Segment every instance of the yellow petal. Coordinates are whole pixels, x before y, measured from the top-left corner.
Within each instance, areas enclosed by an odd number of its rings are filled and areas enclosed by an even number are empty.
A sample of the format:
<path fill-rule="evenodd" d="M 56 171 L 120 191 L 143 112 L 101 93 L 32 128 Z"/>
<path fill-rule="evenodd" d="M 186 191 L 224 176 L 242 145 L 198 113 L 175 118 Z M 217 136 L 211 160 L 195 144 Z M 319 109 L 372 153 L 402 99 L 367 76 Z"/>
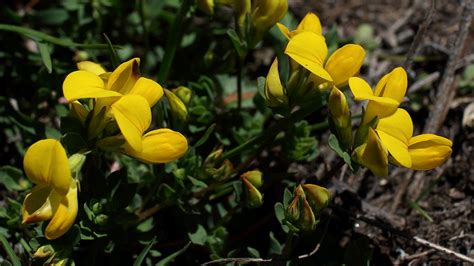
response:
<path fill-rule="evenodd" d="M 144 97 L 137 95 L 125 95 L 111 105 L 111 111 L 120 129 L 128 144 L 134 149 L 138 151 L 142 151 L 142 143 L 141 139 L 144 131 L 147 130 L 151 122 L 151 112 L 149 104 Z"/>
<path fill-rule="evenodd" d="M 450 156 L 452 152 L 451 148 L 447 146 L 433 146 L 431 147 L 415 149 L 408 149 L 413 163 L 412 164 L 411 169 L 418 170 L 429 170 L 434 168 L 444 163 Z"/>
<path fill-rule="evenodd" d="M 109 90 L 118 92 L 123 95 L 128 94 L 135 84 L 139 77 L 139 70 L 140 58 L 135 58 L 123 63 L 116 68 L 110 75 L 108 79 L 107 85 L 107 89 Z"/>
<path fill-rule="evenodd" d="M 367 139 L 367 142 L 357 147 L 355 151 L 359 162 L 366 167 L 373 173 L 378 176 L 388 176 L 388 152 L 385 146 L 381 142 L 379 138 L 373 129 L 369 128 Z"/>
<path fill-rule="evenodd" d="M 48 240 L 52 240 L 58 238 L 67 232 L 73 225 L 77 215 L 78 209 L 77 190 L 77 186 L 75 182 L 71 182 L 71 186 L 66 196 L 62 198 L 62 199 L 54 215 L 45 230 L 45 236 Z"/>
<path fill-rule="evenodd" d="M 347 44 L 340 48 L 335 51 L 329 58 L 326 63 L 325 67 L 326 71 L 330 74 L 333 80 L 336 87 L 340 87 L 346 84 L 349 78 L 358 74 L 362 65 L 364 61 L 365 56 L 365 52 L 363 48 L 359 45 L 353 44 Z"/>
<path fill-rule="evenodd" d="M 412 164 L 411 157 L 409 153 L 407 144 L 402 141 L 399 139 L 383 131 L 377 131 L 378 134 L 383 144 L 387 149 L 390 154 L 398 164 L 404 167 L 409 168 L 410 168 Z"/>
<path fill-rule="evenodd" d="M 204 12 L 209 15 L 213 15 L 214 13 L 214 0 L 196 0 L 196 4 L 198 8 Z"/>
<path fill-rule="evenodd" d="M 47 139 L 43 140 L 40 140 L 29 147 L 25 154 L 23 164 L 27 176 L 33 183 L 52 186 L 59 194 L 64 195 L 66 194 L 72 181 L 72 177 L 66 152 L 59 141 L 52 139 Z"/>
<path fill-rule="evenodd" d="M 70 102 L 80 99 L 89 98 L 100 98 L 107 97 L 120 96 L 120 94 L 114 91 L 109 91 L 104 88 L 104 83 L 102 79 L 96 75 L 90 72 L 82 70 L 71 72 L 66 78 L 63 83 L 63 94 L 66 99 Z"/>
<path fill-rule="evenodd" d="M 369 102 L 368 103 L 364 115 L 362 124 L 365 124 L 369 122 L 374 118 L 377 117 L 380 119 L 393 115 L 396 111 L 399 105 L 399 103 L 393 99 L 389 98 L 372 96 L 368 98 Z"/>
<path fill-rule="evenodd" d="M 269 106 L 279 106 L 287 102 L 287 98 L 285 94 L 284 89 L 281 83 L 278 67 L 278 60 L 279 59 L 275 58 L 270 68 L 266 78 L 265 87 L 264 91 L 265 97 Z"/>
<path fill-rule="evenodd" d="M 317 34 L 322 35 L 322 27 L 319 19 L 317 15 L 311 12 L 308 12 L 299 24 L 293 34 L 297 34 L 304 31 L 308 31 L 313 32 Z"/>
<path fill-rule="evenodd" d="M 56 211 L 63 196 L 59 194 L 51 187 L 47 185 L 36 185 L 31 192 L 27 194 L 24 200 L 22 210 L 22 217 L 23 215 L 22 223 L 29 223 L 43 221 L 48 220 L 52 218 L 55 211 Z"/>
<path fill-rule="evenodd" d="M 443 146 L 452 147 L 452 141 L 446 138 L 433 134 L 422 134 L 411 138 L 409 141 L 409 144 L 410 148 L 414 149 L 421 148 L 425 148 L 433 146 Z"/>
<path fill-rule="evenodd" d="M 84 61 L 77 63 L 78 70 L 82 70 L 90 72 L 98 76 L 103 74 L 106 73 L 106 70 L 99 64 L 89 61 Z"/>
<path fill-rule="evenodd" d="M 322 67 L 328 52 L 324 37 L 313 32 L 303 32 L 293 37 L 289 42 L 285 51 L 286 54 L 302 66 L 310 71 L 314 74 L 328 81 L 332 81 L 332 79 L 328 72 Z"/>
<path fill-rule="evenodd" d="M 125 150 L 125 153 L 142 161 L 148 163 L 166 163 L 177 159 L 184 155 L 188 148 L 188 144 L 186 138 L 178 132 L 164 128 L 162 129 L 154 130 L 149 132 L 143 136 L 143 151 L 138 152 L 127 145 L 124 146 Z"/>
<path fill-rule="evenodd" d="M 448 159 L 452 152 L 452 142 L 448 139 L 437 135 L 431 134 L 421 134 L 410 139 L 408 148 L 410 153 L 413 163 L 411 168 L 415 170 L 429 170 L 434 168 L 442 164 Z"/>
<path fill-rule="evenodd" d="M 284 25 L 280 23 L 278 23 L 276 24 L 282 34 L 288 39 L 290 39 L 290 32 L 288 28 Z"/>
<path fill-rule="evenodd" d="M 398 108 L 396 112 L 392 115 L 385 118 L 379 120 L 377 127 L 377 131 L 383 131 L 388 134 L 396 138 L 403 143 L 407 145 L 413 134 L 413 124 L 410 116 L 406 110 Z"/>
<path fill-rule="evenodd" d="M 148 102 L 150 107 L 154 106 L 156 103 L 163 95 L 164 94 L 163 89 L 158 83 L 152 80 L 147 78 L 142 77 L 137 80 L 137 81 L 129 93 L 131 95 L 140 95 L 144 97 Z"/>
<path fill-rule="evenodd" d="M 361 78 L 357 77 L 352 77 L 350 78 L 349 79 L 349 87 L 354 96 L 355 101 L 356 100 L 366 100 L 374 96 L 372 90 L 370 86 L 366 81 Z"/>
<path fill-rule="evenodd" d="M 400 103 L 405 95 L 407 88 L 407 74 L 405 70 L 401 67 L 397 67 L 388 74 L 383 77 L 379 82 L 376 87 L 373 95 L 383 97 L 388 97 L 393 99 Z"/>

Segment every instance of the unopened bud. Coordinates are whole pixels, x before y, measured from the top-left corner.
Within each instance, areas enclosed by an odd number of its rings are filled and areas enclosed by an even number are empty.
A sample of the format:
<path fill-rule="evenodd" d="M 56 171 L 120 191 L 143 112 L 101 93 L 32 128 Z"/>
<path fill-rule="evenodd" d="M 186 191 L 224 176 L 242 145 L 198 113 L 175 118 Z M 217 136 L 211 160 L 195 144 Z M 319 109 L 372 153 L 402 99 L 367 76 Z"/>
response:
<path fill-rule="evenodd" d="M 76 153 L 71 156 L 68 158 L 70 168 L 72 173 L 79 173 L 86 159 L 86 155 L 80 153 Z"/>
<path fill-rule="evenodd" d="M 247 179 L 253 185 L 257 188 L 259 188 L 263 185 L 262 172 L 258 170 L 251 170 L 253 171 L 249 171 L 242 174 L 241 177 Z"/>
<path fill-rule="evenodd" d="M 55 252 L 54 248 L 50 245 L 45 245 L 40 247 L 39 247 L 33 255 L 33 257 L 39 259 L 43 259 L 51 257 L 54 253 Z"/>
<path fill-rule="evenodd" d="M 172 92 L 166 89 L 164 89 L 165 95 L 167 97 L 170 108 L 173 121 L 173 125 L 174 125 L 176 129 L 178 129 L 182 128 L 187 120 L 188 116 L 188 112 L 186 106 L 182 100 Z"/>
<path fill-rule="evenodd" d="M 273 107 L 283 106 L 287 104 L 288 100 L 285 92 L 281 82 L 278 67 L 278 60 L 279 59 L 275 58 L 270 68 L 266 78 L 264 92 L 266 101 L 268 106 Z"/>
<path fill-rule="evenodd" d="M 180 98 L 182 102 L 186 105 L 187 105 L 190 103 L 192 95 L 192 91 L 188 88 L 184 86 L 180 86 L 172 90 L 173 93 Z"/>
<path fill-rule="evenodd" d="M 303 189 L 306 195 L 306 198 L 314 212 L 318 213 L 329 204 L 330 195 L 329 191 L 325 188 L 317 185 L 311 184 L 303 184 Z"/>
<path fill-rule="evenodd" d="M 247 201 L 247 206 L 250 208 L 255 208 L 260 207 L 263 203 L 263 197 L 259 190 L 248 180 L 244 177 L 241 176 L 241 179 L 244 185 Z"/>
<path fill-rule="evenodd" d="M 301 213 L 299 221 L 299 224 L 298 224 L 302 231 L 312 231 L 316 228 L 317 222 L 313 211 L 307 200 L 304 200 L 303 202 L 302 200 Z"/>

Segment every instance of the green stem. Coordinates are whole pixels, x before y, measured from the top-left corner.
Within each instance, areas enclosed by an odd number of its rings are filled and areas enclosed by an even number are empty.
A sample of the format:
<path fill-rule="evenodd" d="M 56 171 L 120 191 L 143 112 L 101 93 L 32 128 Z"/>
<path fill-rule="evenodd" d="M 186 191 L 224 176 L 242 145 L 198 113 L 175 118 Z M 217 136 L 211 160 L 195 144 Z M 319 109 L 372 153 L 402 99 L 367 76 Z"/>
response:
<path fill-rule="evenodd" d="M 263 132 L 259 135 L 252 138 L 233 149 L 229 151 L 224 153 L 221 160 L 228 159 L 242 153 L 243 152 L 257 144 L 266 143 L 274 138 L 284 129 L 290 124 L 288 123 L 294 123 L 299 121 L 303 119 L 308 115 L 316 110 L 313 108 L 303 108 L 294 112 L 289 116 L 280 120 L 269 128 Z"/>
<path fill-rule="evenodd" d="M 242 61 L 244 60 L 239 59 L 239 62 L 237 66 L 238 70 L 237 68 L 237 110 L 240 114 L 242 103 L 242 74 L 243 70 L 242 67 L 243 63 Z"/>
<path fill-rule="evenodd" d="M 149 33 L 148 28 L 146 24 L 146 19 L 145 8 L 146 4 L 145 1 L 147 0 L 137 0 L 141 23 L 142 28 L 143 32 L 143 39 L 145 51 L 144 55 L 144 59 L 148 57 L 146 56 L 150 50 L 149 37 Z"/>
<path fill-rule="evenodd" d="M 191 2 L 190 0 L 183 0 L 182 4 L 172 23 L 170 30 L 171 35 L 168 40 L 166 45 L 165 52 L 160 68 L 158 75 L 158 82 L 163 83 L 168 77 L 177 48 L 180 44 L 183 36 L 183 30 L 184 22 L 186 18 L 186 15 L 189 9 Z"/>
<path fill-rule="evenodd" d="M 89 44 L 75 43 L 69 40 L 62 39 L 46 34 L 42 32 L 31 29 L 24 27 L 6 24 L 0 24 L 0 30 L 8 31 L 18 33 L 30 38 L 37 39 L 54 44 L 61 46 L 68 47 L 82 48 L 95 49 L 107 49 L 109 44 Z M 116 46 L 117 49 L 121 47 Z"/>

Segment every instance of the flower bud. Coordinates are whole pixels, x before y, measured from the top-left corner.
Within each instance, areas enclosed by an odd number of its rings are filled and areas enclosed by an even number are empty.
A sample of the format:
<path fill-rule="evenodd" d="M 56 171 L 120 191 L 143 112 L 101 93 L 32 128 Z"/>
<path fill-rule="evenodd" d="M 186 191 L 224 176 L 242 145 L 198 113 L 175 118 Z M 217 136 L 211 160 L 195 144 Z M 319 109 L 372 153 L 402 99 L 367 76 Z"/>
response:
<path fill-rule="evenodd" d="M 270 68 L 266 78 L 265 87 L 264 91 L 267 104 L 271 107 L 276 107 L 286 105 L 288 101 L 286 94 L 281 82 L 279 74 L 278 65 L 278 60 L 276 57 Z"/>
<path fill-rule="evenodd" d="M 75 154 L 74 154 L 68 158 L 69 161 L 69 165 L 72 173 L 79 173 L 86 159 L 86 156 L 83 154 L 77 153 Z"/>
<path fill-rule="evenodd" d="M 260 188 L 263 184 L 262 176 L 262 172 L 258 170 L 251 170 L 253 171 L 249 171 L 242 174 L 241 177 L 247 179 L 251 184 L 257 188 Z"/>
<path fill-rule="evenodd" d="M 178 129 L 182 128 L 187 120 L 188 116 L 188 112 L 186 106 L 182 100 L 176 95 L 172 92 L 166 89 L 164 89 L 165 95 L 167 97 L 170 108 L 174 126 Z"/>
<path fill-rule="evenodd" d="M 89 111 L 78 101 L 74 101 L 70 103 L 70 113 L 71 115 L 79 120 L 84 124 L 89 113 Z"/>
<path fill-rule="evenodd" d="M 192 91 L 188 88 L 184 86 L 180 86 L 172 90 L 173 93 L 180 98 L 182 102 L 186 105 L 187 105 L 190 103 L 192 95 Z"/>
<path fill-rule="evenodd" d="M 329 192 L 326 188 L 316 185 L 312 184 L 305 184 L 302 186 L 306 196 L 306 198 L 311 207 L 314 211 L 314 212 L 318 213 L 328 205 L 330 197 L 330 193 Z"/>
<path fill-rule="evenodd" d="M 288 7 L 287 0 L 261 0 L 257 1 L 253 1 L 252 6 L 252 10 L 251 19 L 257 35 L 259 40 L 263 34 L 284 17 L 287 11 Z"/>
<path fill-rule="evenodd" d="M 346 150 L 350 149 L 352 141 L 352 137 L 351 116 L 345 95 L 341 91 L 334 86 L 329 96 L 328 103 L 329 110 L 330 114 L 330 122 L 332 122 L 335 132 L 339 141 Z"/>
<path fill-rule="evenodd" d="M 293 199 L 289 205 L 286 211 L 287 217 L 289 221 L 293 222 L 297 222 L 300 218 L 302 202 L 305 201 L 305 195 L 301 185 L 300 185 L 295 188 L 293 195 Z"/>
<path fill-rule="evenodd" d="M 250 208 L 255 208 L 260 207 L 263 203 L 263 197 L 259 190 L 245 177 L 241 175 L 241 179 L 244 185 L 247 202 L 247 206 Z"/>
<path fill-rule="evenodd" d="M 303 200 L 302 202 L 300 219 L 299 220 L 299 224 L 298 224 L 302 231 L 308 232 L 312 231 L 316 228 L 317 222 L 313 211 L 310 205 L 307 200 Z"/>
<path fill-rule="evenodd" d="M 54 248 L 50 245 L 46 245 L 39 247 L 33 255 L 34 258 L 39 259 L 43 259 L 51 257 L 55 252 Z"/>

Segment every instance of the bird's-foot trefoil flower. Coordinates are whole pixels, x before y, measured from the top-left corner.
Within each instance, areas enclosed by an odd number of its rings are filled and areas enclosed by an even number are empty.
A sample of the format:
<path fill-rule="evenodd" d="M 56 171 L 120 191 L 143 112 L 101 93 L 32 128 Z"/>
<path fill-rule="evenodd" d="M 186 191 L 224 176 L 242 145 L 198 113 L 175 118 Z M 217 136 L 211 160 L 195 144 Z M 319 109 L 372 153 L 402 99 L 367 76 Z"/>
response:
<path fill-rule="evenodd" d="M 24 169 L 27 176 L 35 185 L 31 192 L 27 195 L 23 203 L 22 213 L 23 215 L 23 223 L 28 223 L 51 220 L 45 230 L 44 234 L 47 239 L 54 239 L 58 238 L 67 232 L 73 224 L 77 215 L 78 208 L 77 193 L 77 185 L 72 176 L 66 152 L 59 141 L 51 139 L 45 139 L 37 142 L 28 148 L 24 158 Z"/>
<path fill-rule="evenodd" d="M 78 64 L 80 70 L 70 73 L 63 82 L 63 93 L 68 102 L 73 102 L 82 99 L 90 98 L 95 99 L 94 111 L 89 130 L 90 137 L 96 137 L 105 127 L 108 122 L 115 120 L 122 134 L 129 145 L 138 151 L 142 150 L 141 138 L 144 132 L 149 126 L 151 122 L 151 114 L 150 107 L 154 105 L 164 94 L 162 87 L 154 81 L 148 78 L 140 77 L 139 72 L 139 58 L 134 58 L 120 65 L 111 73 L 106 72 L 101 66 L 92 62 L 82 62 Z"/>
<path fill-rule="evenodd" d="M 387 117 L 393 114 L 397 109 L 406 93 L 407 85 L 407 75 L 405 70 L 401 67 L 397 67 L 389 73 L 382 77 L 376 86 L 375 90 L 373 91 L 368 83 L 364 80 L 357 77 L 353 77 L 349 79 L 349 86 L 354 96 L 355 100 L 368 100 L 367 106 L 362 120 L 362 124 L 368 123 L 376 117 L 379 119 Z"/>
<path fill-rule="evenodd" d="M 293 60 L 304 68 L 310 71 L 311 77 L 314 81 L 316 86 L 320 89 L 329 89 L 334 86 L 339 87 L 343 86 L 347 83 L 348 79 L 358 74 L 365 58 L 365 51 L 360 45 L 354 44 L 348 44 L 338 49 L 326 60 L 328 53 L 328 48 L 326 44 L 325 38 L 321 35 L 311 31 L 303 31 L 290 39 L 286 48 L 285 53 Z"/>
<path fill-rule="evenodd" d="M 275 58 L 270 68 L 265 81 L 264 94 L 267 105 L 271 107 L 277 107 L 284 106 L 288 103 L 288 99 L 284 88 L 280 79 L 279 71 L 278 66 L 278 60 L 279 59 Z"/>
<path fill-rule="evenodd" d="M 440 136 L 432 134 L 422 134 L 413 137 L 413 124 L 410 115 L 404 109 L 398 108 L 394 114 L 388 117 L 379 120 L 376 130 L 383 144 L 387 149 L 390 155 L 390 161 L 395 164 L 400 166 L 417 170 L 430 170 L 442 164 L 448 159 L 452 152 L 451 148 L 452 144 L 450 140 Z"/>

